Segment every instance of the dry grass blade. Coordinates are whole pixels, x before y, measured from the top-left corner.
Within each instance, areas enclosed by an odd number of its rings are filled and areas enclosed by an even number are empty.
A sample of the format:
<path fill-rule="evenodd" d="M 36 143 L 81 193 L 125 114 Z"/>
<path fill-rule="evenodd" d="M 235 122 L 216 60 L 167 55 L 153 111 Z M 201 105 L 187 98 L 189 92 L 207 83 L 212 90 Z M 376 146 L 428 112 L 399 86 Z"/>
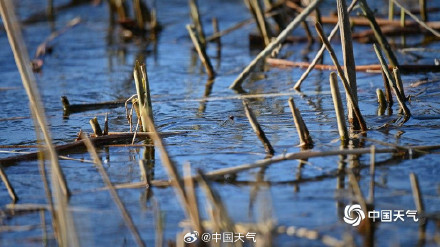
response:
<path fill-rule="evenodd" d="M 267 138 L 264 131 L 263 131 L 256 118 L 254 114 L 246 101 L 243 101 L 243 105 L 245 110 L 246 115 L 250 124 L 251 124 L 252 128 L 260 140 L 263 144 L 266 152 L 270 155 L 273 155 L 275 152 L 270 142 Z"/>
<path fill-rule="evenodd" d="M 273 50 L 277 48 L 298 25 L 300 25 L 311 12 L 316 9 L 319 4 L 323 0 L 315 0 L 309 4 L 307 8 L 305 8 L 303 12 L 295 17 L 295 19 L 279 34 L 277 38 L 268 45 L 267 45 L 265 49 L 259 53 L 255 59 L 246 67 L 229 87 L 231 89 L 240 89 L 243 82 L 246 78 L 254 69 L 260 61 L 264 60 L 264 58 L 271 55 Z"/>
<path fill-rule="evenodd" d="M 95 148 L 90 140 L 84 133 L 82 137 L 87 148 L 94 161 L 97 168 L 105 184 L 108 188 L 112 197 L 121 213 L 124 220 L 127 226 L 130 230 L 138 246 L 146 246 L 139 233 L 137 228 L 134 223 L 130 215 L 126 209 L 124 204 L 120 198 L 107 173 L 103 166 L 101 161 L 97 153 Z"/>
<path fill-rule="evenodd" d="M 320 24 L 319 23 L 315 23 L 315 27 L 317 31 L 319 36 L 324 44 L 325 44 L 326 48 L 329 53 L 334 64 L 337 68 L 337 71 L 340 78 L 343 83 L 347 98 L 347 107 L 351 107 L 352 108 L 362 131 L 366 131 L 367 127 L 362 115 L 358 106 L 357 99 L 353 96 L 352 91 L 346 77 L 345 76 L 335 54 L 335 53 L 330 43 L 324 34 L 324 32 Z"/>
<path fill-rule="evenodd" d="M 28 96 L 31 110 L 35 113 L 35 120 L 34 125 L 39 127 L 42 131 L 46 146 L 49 152 L 51 163 L 51 170 L 55 175 L 57 183 L 59 183 L 64 196 L 68 197 L 70 193 L 68 186 L 63 173 L 59 165 L 58 159 L 52 140 L 50 132 L 48 127 L 44 109 L 41 101 L 40 96 L 30 64 L 30 60 L 18 23 L 19 23 L 15 15 L 13 6 L 10 0 L 2 0 L 0 3 L 0 8 L 3 22 L 7 32 L 10 45 L 13 52 L 16 63 L 21 76 L 22 82 Z"/>

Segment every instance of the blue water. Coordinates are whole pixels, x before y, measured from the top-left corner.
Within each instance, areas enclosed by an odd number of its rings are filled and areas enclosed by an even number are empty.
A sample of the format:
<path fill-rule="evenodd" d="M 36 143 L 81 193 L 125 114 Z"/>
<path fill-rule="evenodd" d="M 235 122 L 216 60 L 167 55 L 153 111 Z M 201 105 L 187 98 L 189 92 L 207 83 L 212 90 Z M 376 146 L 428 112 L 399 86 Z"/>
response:
<path fill-rule="evenodd" d="M 184 26 L 190 22 L 187 1 L 157 1 L 158 19 L 164 27 L 156 43 L 136 40 L 126 43 L 119 38 L 118 27 L 110 29 L 107 5 L 82 5 L 59 12 L 54 23 L 55 29 L 60 29 L 71 19 L 80 16 L 83 22 L 53 41 L 53 53 L 45 57 L 42 71 L 36 75 L 55 144 L 71 143 L 80 129 L 90 133 L 89 120 L 96 116 L 103 123 L 105 114 L 109 114 L 110 131 L 129 131 L 124 107 L 73 114 L 64 119 L 59 96 L 66 95 L 72 103 L 88 103 L 125 99 L 136 93 L 132 75 L 133 64 L 139 55 L 145 55 L 153 105 L 155 122 L 161 132 L 181 131 L 185 133 L 164 138 L 169 153 L 181 172 L 183 163 L 190 162 L 193 170 L 201 169 L 206 172 L 256 161 L 265 158 L 264 149 L 248 123 L 238 94 L 228 89 L 229 85 L 259 51 L 249 49 L 248 34 L 256 31 L 255 25 L 248 25 L 223 37 L 221 57 L 216 59 L 216 44 L 209 44 L 208 51 L 217 74 L 208 101 L 203 102 L 207 77 L 194 51 Z M 259 169 L 238 173 L 237 183 L 213 183 L 213 188 L 220 194 L 232 220 L 238 223 L 258 222 L 261 218 L 261 208 L 271 208 L 271 214 L 277 225 L 310 228 L 342 240 L 347 235 L 351 235 L 356 243 L 361 244 L 363 238 L 357 231 L 342 220 L 343 207 L 351 203 L 352 199 L 345 176 L 345 189 L 337 189 L 337 176 L 331 175 L 321 179 L 311 179 L 336 172 L 340 157 L 311 158 L 299 172 L 298 161 L 284 161 L 268 167 L 264 172 L 264 180 L 272 184 L 255 187 Z M 302 69 L 283 69 L 266 67 L 264 71 L 257 72 L 243 85 L 249 94 L 286 93 L 290 95 L 252 98 L 249 103 L 277 154 L 300 151 L 298 137 L 287 102 L 288 97 L 293 97 L 311 133 L 315 151 L 339 149 L 337 126 L 328 81 L 329 71 L 313 71 L 302 86 L 302 93 L 290 90 L 302 73 Z M 131 246 L 135 243 L 108 191 L 98 189 L 105 185 L 93 164 L 61 159 L 61 165 L 73 194 L 69 202 L 81 246 Z M 411 159 L 397 159 L 388 154 L 377 155 L 375 205 L 375 210 L 398 209 L 415 209 L 409 179 L 411 171 L 418 176 L 427 213 L 440 211 L 439 182 L 440 164 L 438 152 Z M 369 128 L 368 138 L 400 145 L 435 145 L 440 143 L 439 118 L 424 120 L 412 118 L 402 126 L 378 129 L 382 124 L 397 118 L 398 103 L 393 104 L 394 115 L 377 116 L 376 88 L 384 88 L 381 74 L 357 73 L 360 107 Z M 5 32 L 0 30 L 0 99 L 0 145 L 36 145 L 33 124 L 22 85 Z M 172 188 L 153 188 L 148 192 L 144 189 L 124 189 L 118 191 L 144 241 L 151 247 L 155 242 L 156 217 L 154 211 L 157 203 L 164 218 L 164 242 L 175 241 L 182 243 L 180 233 L 189 231 L 178 225 L 186 217 Z M 413 95 L 409 107 L 416 116 L 440 116 L 438 73 L 402 75 L 406 95 Z M 104 147 L 97 150 L 111 179 L 114 184 L 140 182 L 138 162 L 143 157 L 144 147 Z M 0 226 L 30 226 L 31 229 L 8 231 L 0 230 L 0 246 L 44 246 L 43 230 L 39 211 L 12 216 L 0 215 Z M 47 204 L 36 160 L 4 168 L 20 199 L 19 204 Z M 251 17 L 242 1 L 227 0 L 200 1 L 202 21 L 208 35 L 212 33 L 211 18 L 217 16 L 221 30 Z M 378 224 L 374 241 L 380 246 L 393 245 L 414 246 L 418 239 L 418 223 L 406 222 Z M 23 32 L 31 58 L 37 47 L 52 31 L 51 23 L 43 21 L 25 25 Z M 309 47 L 304 43 L 284 46 L 280 55 L 294 61 L 312 60 L 320 45 L 316 43 Z M 378 63 L 371 45 L 354 42 L 354 48 L 357 65 Z M 22 20 L 34 13 L 44 11 L 46 1 L 28 1 L 16 2 L 17 12 Z M 273 246 L 322 245 L 321 241 L 312 241 L 281 234 L 274 238 Z M 395 52 L 402 63 L 432 64 L 439 52 L 417 52 L 419 58 Z M 370 177 L 368 168 L 359 170 L 358 181 L 364 195 L 368 195 Z M 156 151 L 154 179 L 161 180 L 169 179 Z M 439 235 L 434 222 L 428 221 L 426 246 L 435 246 L 434 237 Z M 196 188 L 203 219 L 208 219 L 204 191 Z M 45 217 L 50 247 L 55 245 L 50 215 L 47 211 Z M 0 190 L 0 207 L 4 209 L 11 201 L 3 185 Z M 422 36 L 407 37 L 407 45 L 421 47 Z M 412 83 L 424 78 L 437 81 L 412 88 Z M 369 154 L 358 157 L 361 166 L 369 166 Z M 77 159 L 91 159 L 87 152 L 69 155 Z M 372 4 L 382 15 L 387 13 L 379 1 Z M 422 46 L 434 50 L 440 49 L 437 41 Z M 327 14 L 334 2 L 326 1 L 322 11 Z M 335 39 L 334 48 L 341 58 L 341 44 Z M 231 114 L 234 118 L 234 124 L 221 125 Z M 292 35 L 305 36 L 300 27 Z M 366 148 L 375 143 L 367 139 L 363 144 Z M 400 43 L 402 37 L 395 37 L 391 43 Z M 323 63 L 332 64 L 326 53 Z M 429 17 L 439 20 L 439 13 L 434 13 Z M 14 154 L 0 153 L 0 159 Z M 13 149 L 17 151 L 34 151 L 34 149 Z M 332 29 L 331 25 L 325 25 L 326 32 Z M 68 1 L 55 1 L 60 4 Z M 307 181 L 298 180 L 299 176 Z"/>

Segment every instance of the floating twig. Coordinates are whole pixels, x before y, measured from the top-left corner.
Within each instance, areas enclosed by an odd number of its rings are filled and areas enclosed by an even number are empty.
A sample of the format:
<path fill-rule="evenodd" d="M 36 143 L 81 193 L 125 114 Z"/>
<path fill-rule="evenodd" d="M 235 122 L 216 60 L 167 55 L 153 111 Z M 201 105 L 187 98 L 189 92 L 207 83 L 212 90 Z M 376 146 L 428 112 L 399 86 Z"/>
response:
<path fill-rule="evenodd" d="M 244 80 L 254 69 L 260 61 L 267 57 L 271 55 L 273 50 L 277 48 L 296 27 L 315 9 L 322 0 L 315 0 L 309 4 L 307 8 L 298 15 L 295 18 L 278 36 L 275 40 L 265 47 L 265 49 L 258 54 L 253 60 L 240 74 L 229 87 L 231 89 L 240 89 L 242 84 Z"/>
<path fill-rule="evenodd" d="M 246 115 L 251 126 L 254 131 L 260 140 L 263 144 L 266 152 L 270 155 L 273 155 L 275 152 L 270 142 L 267 138 L 264 131 L 263 131 L 256 118 L 254 114 L 246 101 L 243 101 L 243 105 L 245 110 Z"/>
<path fill-rule="evenodd" d="M 75 104 L 71 104 L 66 96 L 61 96 L 61 101 L 63 105 L 63 114 L 66 116 L 70 115 L 70 114 L 82 112 L 95 110 L 102 109 L 115 108 L 119 107 L 124 106 L 126 101 L 125 100 L 121 101 L 113 101 L 101 102 L 93 103 Z"/>
<path fill-rule="evenodd" d="M 330 82 L 331 92 L 337 120 L 338 128 L 339 135 L 342 143 L 346 143 L 347 142 L 349 137 L 345 120 L 345 116 L 341 97 L 339 90 L 336 73 L 332 72 L 331 71 L 330 78 Z"/>
<path fill-rule="evenodd" d="M 296 108 L 293 100 L 293 96 L 288 99 L 288 103 L 294 120 L 295 126 L 297 130 L 300 141 L 300 146 L 306 147 L 311 147 L 313 146 L 313 142 L 308 130 L 307 126 L 305 124 L 298 108 Z"/>
<path fill-rule="evenodd" d="M 348 109 L 349 107 L 353 108 L 354 114 L 359 124 L 360 128 L 363 132 L 367 130 L 366 124 L 360 111 L 358 106 L 357 99 L 353 96 L 352 91 L 349 84 L 348 83 L 346 78 L 343 73 L 342 69 L 340 66 L 334 51 L 331 45 L 325 35 L 320 24 L 319 23 L 315 23 L 315 27 L 317 31 L 319 36 L 324 44 L 325 44 L 326 48 L 330 55 L 333 62 L 337 68 L 338 74 L 341 79 L 343 83 L 347 98 L 347 105 Z M 348 122 L 351 122 L 350 118 Z"/>

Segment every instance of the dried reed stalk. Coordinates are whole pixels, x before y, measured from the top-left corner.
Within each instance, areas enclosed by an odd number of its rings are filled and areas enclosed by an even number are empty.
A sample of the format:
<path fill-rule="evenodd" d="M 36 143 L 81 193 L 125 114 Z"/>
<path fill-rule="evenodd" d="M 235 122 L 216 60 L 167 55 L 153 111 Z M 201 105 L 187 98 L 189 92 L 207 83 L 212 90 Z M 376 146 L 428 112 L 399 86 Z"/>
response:
<path fill-rule="evenodd" d="M 378 108 L 378 113 L 377 111 L 378 116 L 379 116 L 383 115 L 387 106 L 387 103 L 385 99 L 385 96 L 382 90 L 378 88 L 376 90 L 377 100 L 379 105 Z"/>
<path fill-rule="evenodd" d="M 247 0 L 245 1 L 253 16 L 256 21 L 258 28 L 266 46 L 270 43 L 272 35 L 272 31 L 271 31 L 269 23 L 266 20 L 264 15 L 263 6 L 262 0 Z"/>
<path fill-rule="evenodd" d="M 349 107 L 353 108 L 353 111 L 356 118 L 362 131 L 366 131 L 367 129 L 366 124 L 363 118 L 358 106 L 357 99 L 352 95 L 352 91 L 345 76 L 344 75 L 341 67 L 340 66 L 334 51 L 330 43 L 324 34 L 324 33 L 320 24 L 319 23 L 315 23 L 315 27 L 317 31 L 319 36 L 324 44 L 325 44 L 326 48 L 329 53 L 334 64 L 337 68 L 337 71 L 340 78 L 343 83 L 347 98 L 347 107 Z"/>
<path fill-rule="evenodd" d="M 396 83 L 394 79 L 391 75 L 388 69 L 388 67 L 384 58 L 381 52 L 377 46 L 378 45 L 374 44 L 374 49 L 379 60 L 382 66 L 384 72 L 387 78 L 391 85 L 390 85 L 394 92 L 401 108 L 403 109 L 406 119 L 410 117 L 411 115 L 410 111 L 406 105 L 403 96 L 401 95 Z"/>
<path fill-rule="evenodd" d="M 4 184 L 7 189 L 8 193 L 14 203 L 15 202 L 18 200 L 18 196 L 16 195 L 15 191 L 8 178 L 4 170 L 2 165 L 0 165 L 0 177 Z"/>
<path fill-rule="evenodd" d="M 102 178 L 104 183 L 108 188 L 109 191 L 123 218 L 125 223 L 130 230 L 137 245 L 140 246 L 146 246 L 146 245 L 140 236 L 139 232 L 126 208 L 124 204 L 120 198 L 107 173 L 105 169 L 102 164 L 101 160 L 98 155 L 95 148 L 90 140 L 87 135 L 83 134 L 82 138 L 86 147 L 88 151 L 92 157 L 97 168 Z"/>
<path fill-rule="evenodd" d="M 400 73 L 400 70 L 396 67 L 397 68 L 393 68 L 393 73 L 395 81 L 396 79 L 396 84 L 399 91 L 399 92 L 405 101 L 407 99 L 405 95 L 403 84 Z"/>
<path fill-rule="evenodd" d="M 330 84 L 332 97 L 335 110 L 336 118 L 337 118 L 338 130 L 341 141 L 341 143 L 345 143 L 347 142 L 349 137 L 345 120 L 344 108 L 343 108 L 341 96 L 339 90 L 336 73 L 332 72 L 331 71 L 330 78 Z"/>
<path fill-rule="evenodd" d="M 372 205 L 373 203 L 374 205 L 375 184 L 375 152 L 376 149 L 374 145 L 373 145 L 369 148 L 371 148 L 370 159 L 370 183 L 369 188 L 368 203 Z"/>
<path fill-rule="evenodd" d="M 201 47 L 206 48 L 206 40 L 204 32 L 202 23 L 200 17 L 199 9 L 198 4 L 198 0 L 189 0 L 190 14 L 190 16 L 197 32 L 197 36 L 198 36 L 200 41 Z"/>
<path fill-rule="evenodd" d="M 409 16 L 421 26 L 436 36 L 436 37 L 440 37 L 440 33 L 429 26 L 423 21 L 418 18 L 418 17 L 413 14 L 408 10 L 401 5 L 397 0 L 393 0 L 394 4 L 395 4 Z"/>
<path fill-rule="evenodd" d="M 103 134 L 102 130 L 97 119 L 97 117 L 94 118 L 89 121 L 89 122 L 92 128 L 95 135 L 98 136 L 102 136 Z"/>
<path fill-rule="evenodd" d="M 53 182 L 52 186 L 55 186 L 58 182 L 64 196 L 69 197 L 70 193 L 68 186 L 63 173 L 59 165 L 58 159 L 52 140 L 50 132 L 48 127 L 44 109 L 40 97 L 33 73 L 30 67 L 30 59 L 19 27 L 19 23 L 14 12 L 14 7 L 10 0 L 5 0 L 0 2 L 0 9 L 3 22 L 7 32 L 10 45 L 13 52 L 16 63 L 21 76 L 22 82 L 29 100 L 31 111 L 35 113 L 35 121 L 34 125 L 41 129 L 44 137 L 46 147 L 49 153 L 49 157 L 51 162 L 51 169 L 56 179 Z"/>
<path fill-rule="evenodd" d="M 294 87 L 295 90 L 300 90 L 301 85 L 303 81 L 307 78 L 308 74 L 311 72 L 322 56 L 323 53 L 325 49 L 325 45 L 323 44 L 322 44 L 320 49 L 312 61 L 308 66 L 308 67 L 304 73 L 302 74 L 300 78 L 296 83 Z M 337 24 L 332 30 L 329 36 L 328 35 L 328 40 L 331 40 L 337 32 L 339 27 Z M 353 0 L 349 7 L 348 6 L 347 12 L 350 13 L 351 11 L 357 3 L 358 0 Z"/>
<path fill-rule="evenodd" d="M 189 25 L 186 26 L 186 27 L 190 36 L 194 46 L 198 54 L 200 59 L 204 66 L 209 78 L 212 79 L 215 77 L 215 73 L 209 57 L 206 52 L 206 50 L 204 46 L 203 46 L 201 42 L 200 37 L 195 34 L 193 26 Z"/>
<path fill-rule="evenodd" d="M 151 131 L 151 126 L 146 124 L 147 120 L 146 118 L 148 117 L 153 120 L 153 116 L 151 100 L 150 94 L 149 83 L 145 64 L 142 65 L 137 61 L 133 72 L 134 76 L 139 105 L 140 110 L 140 114 L 142 126 L 144 132 Z"/>
<path fill-rule="evenodd" d="M 307 8 L 298 15 L 295 18 L 278 36 L 275 40 L 265 47 L 265 49 L 258 54 L 253 60 L 240 74 L 229 87 L 231 89 L 240 89 L 243 82 L 246 78 L 254 69 L 260 61 L 264 60 L 266 57 L 271 55 L 273 50 L 274 50 L 281 44 L 282 44 L 287 37 L 301 22 L 305 20 L 305 19 L 312 11 L 316 9 L 319 4 L 323 0 L 315 0 L 309 4 Z"/>
<path fill-rule="evenodd" d="M 246 115 L 251 126 L 254 131 L 260 140 L 263 144 L 266 152 L 270 155 L 273 155 L 275 152 L 270 142 L 267 138 L 264 131 L 263 131 L 256 118 L 254 114 L 246 101 L 242 101 L 245 111 Z"/>
<path fill-rule="evenodd" d="M 293 100 L 293 96 L 288 99 L 288 103 L 294 120 L 295 126 L 297 130 L 300 141 L 300 146 L 306 147 L 310 147 L 313 146 L 313 142 L 308 130 L 307 126 L 305 124 L 298 108 L 295 107 L 295 104 Z"/>
<path fill-rule="evenodd" d="M 388 59 L 393 67 L 399 67 L 399 64 L 388 42 L 382 32 L 377 22 L 376 21 L 374 14 L 367 4 L 366 0 L 359 0 L 359 4 L 365 16 L 368 20 L 370 24 L 370 26 L 373 31 L 377 41 L 385 52 L 386 55 Z"/>

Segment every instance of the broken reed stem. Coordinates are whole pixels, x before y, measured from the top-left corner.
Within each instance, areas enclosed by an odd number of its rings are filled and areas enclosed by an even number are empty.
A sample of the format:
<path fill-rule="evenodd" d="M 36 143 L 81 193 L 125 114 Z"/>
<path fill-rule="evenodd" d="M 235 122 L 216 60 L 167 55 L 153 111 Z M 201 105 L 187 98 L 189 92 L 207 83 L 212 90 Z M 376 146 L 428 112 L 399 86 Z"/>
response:
<path fill-rule="evenodd" d="M 385 101 L 385 96 L 382 90 L 378 88 L 376 90 L 377 100 L 379 105 L 378 108 L 378 113 L 377 111 L 378 116 L 379 116 L 383 115 L 387 106 L 386 99 Z"/>
<path fill-rule="evenodd" d="M 322 41 L 330 55 L 333 62 L 337 68 L 337 71 L 340 78 L 343 83 L 347 98 L 347 105 L 348 109 L 349 107 L 353 108 L 354 115 L 355 115 L 359 124 L 360 128 L 362 131 L 366 131 L 367 127 L 362 115 L 360 111 L 357 103 L 357 99 L 353 96 L 352 91 L 348 82 L 346 78 L 343 73 L 341 66 L 340 66 L 334 51 L 331 45 L 325 35 L 320 24 L 319 23 L 315 23 L 315 27 L 318 33 L 318 35 Z"/>
<path fill-rule="evenodd" d="M 425 22 L 429 20 L 428 19 L 426 8 L 426 0 L 419 0 L 419 4 L 420 10 L 421 21 Z"/>
<path fill-rule="evenodd" d="M 351 29 L 350 25 L 349 16 L 347 10 L 346 0 L 337 0 L 338 22 L 340 33 L 342 49 L 344 68 L 344 74 L 350 87 L 352 95 L 356 102 L 358 101 L 357 93 L 356 70 L 355 59 L 354 59 Z M 348 112 L 347 116 L 354 129 L 359 129 L 359 124 L 354 117 L 353 107 L 348 106 L 347 107 Z"/>
<path fill-rule="evenodd" d="M 425 22 L 421 20 L 416 16 L 413 14 L 408 10 L 401 5 L 397 0 L 393 0 L 394 3 L 409 16 L 421 26 L 432 33 L 433 34 L 438 37 L 440 37 L 440 33 L 434 29 L 428 26 Z"/>
<path fill-rule="evenodd" d="M 394 79 L 391 75 L 388 69 L 388 66 L 380 50 L 377 46 L 378 45 L 374 44 L 374 49 L 379 60 L 381 64 L 387 78 L 391 85 L 390 85 L 394 92 L 398 101 L 400 106 L 403 110 L 406 118 L 409 118 L 411 115 L 410 111 L 406 105 L 403 96 L 401 95 Z"/>
<path fill-rule="evenodd" d="M 393 67 L 399 67 L 398 61 L 387 40 L 383 34 L 377 22 L 376 21 L 374 14 L 367 4 L 366 0 L 359 0 L 359 4 L 365 16 L 368 20 L 370 24 L 370 26 L 374 33 L 375 37 L 377 41 L 385 52 L 386 55 L 390 63 Z"/>
<path fill-rule="evenodd" d="M 102 136 L 103 134 L 102 130 L 97 119 L 97 117 L 94 118 L 89 121 L 95 135 L 98 136 Z"/>
<path fill-rule="evenodd" d="M 70 193 L 68 186 L 63 173 L 59 165 L 58 157 L 55 150 L 47 123 L 45 112 L 41 101 L 40 96 L 34 75 L 30 66 L 31 63 L 27 51 L 19 26 L 19 22 L 15 16 L 14 7 L 10 0 L 2 0 L 0 3 L 0 10 L 2 18 L 9 40 L 10 46 L 14 54 L 15 61 L 19 70 L 23 85 L 28 97 L 31 111 L 35 113 L 34 124 L 37 128 L 41 128 L 51 163 L 51 170 L 56 178 L 53 182 L 52 186 L 58 183 L 65 197 L 69 197 Z"/>
<path fill-rule="evenodd" d="M 326 45 L 322 44 L 320 49 L 317 53 L 312 61 L 306 70 L 301 76 L 299 80 L 296 83 L 294 87 L 295 90 L 300 90 L 301 85 L 304 80 L 306 79 L 310 72 L 311 72 L 322 56 L 322 55 L 325 50 L 325 46 Z M 334 37 L 337 32 L 339 28 L 339 25 L 335 25 L 327 39 L 330 40 Z M 353 0 L 353 1 L 350 5 L 347 10 L 348 13 L 352 12 L 351 11 L 357 3 L 358 0 Z"/>
<path fill-rule="evenodd" d="M 217 18 L 213 17 L 212 19 L 213 35 L 214 36 L 216 36 L 216 38 L 212 40 L 216 42 L 218 47 L 216 48 L 219 49 L 221 48 L 221 36 L 219 36 L 217 35 L 221 32 L 220 31 L 218 20 Z"/>
<path fill-rule="evenodd" d="M 383 80 L 384 82 L 384 86 L 386 98 L 386 100 L 390 108 L 393 104 L 393 100 L 390 86 L 390 82 L 389 82 L 384 70 L 383 70 L 381 66 L 381 71 Z"/>
<path fill-rule="evenodd" d="M 103 135 L 108 135 L 109 130 L 108 121 L 108 113 L 106 113 L 105 117 L 105 121 L 104 126 Z"/>
<path fill-rule="evenodd" d="M 150 126 L 146 124 L 147 120 L 145 119 L 148 117 L 153 119 L 153 114 L 150 94 L 149 83 L 145 64 L 139 65 L 141 64 L 137 61 L 133 72 L 134 76 L 137 93 L 138 97 L 138 101 L 140 110 L 140 117 L 142 124 L 142 128 L 144 132 L 151 131 Z"/>
<path fill-rule="evenodd" d="M 344 110 L 340 93 L 338 85 L 337 76 L 335 72 L 331 72 L 330 77 L 330 84 L 332 97 L 335 110 L 336 118 L 337 118 L 338 130 L 341 141 L 341 143 L 345 143 L 347 142 L 349 137 L 345 120 L 345 117 Z"/>
<path fill-rule="evenodd" d="M 8 178 L 4 170 L 2 165 L 0 165 L 0 177 L 4 184 L 7 189 L 8 193 L 11 198 L 11 200 L 15 203 L 17 200 L 18 202 L 18 197 L 15 192 L 15 191 Z"/>
<path fill-rule="evenodd" d="M 374 145 L 373 145 L 369 148 L 371 148 L 370 159 L 370 184 L 369 191 L 368 202 L 370 205 L 374 204 L 375 183 L 375 151 L 376 149 Z"/>
<path fill-rule="evenodd" d="M 391 22 L 394 18 L 394 5 L 392 0 L 388 0 L 388 18 Z"/>
<path fill-rule="evenodd" d="M 393 68 L 393 74 L 396 81 L 396 82 L 397 87 L 399 91 L 405 102 L 406 100 L 406 98 L 404 90 L 403 83 L 401 77 L 400 70 L 396 67 L 397 68 Z"/>
<path fill-rule="evenodd" d="M 82 134 L 82 139 L 88 151 L 93 159 L 97 169 L 100 174 L 102 178 L 104 183 L 107 187 L 124 220 L 125 223 L 130 230 L 137 245 L 140 246 L 146 246 L 146 245 L 140 236 L 139 232 L 132 219 L 132 218 L 126 209 L 124 204 L 120 198 L 107 173 L 98 155 L 94 146 L 86 134 Z"/>
<path fill-rule="evenodd" d="M 245 111 L 246 115 L 251 126 L 254 131 L 260 140 L 263 144 L 265 149 L 265 152 L 269 154 L 269 155 L 273 155 L 275 152 L 270 142 L 267 138 L 264 131 L 263 131 L 256 118 L 254 114 L 246 101 L 242 101 Z"/>
<path fill-rule="evenodd" d="M 203 64 L 208 75 L 209 79 L 213 79 L 215 77 L 215 73 L 209 57 L 206 52 L 205 46 L 203 46 L 199 37 L 194 31 L 194 27 L 190 25 L 186 25 L 186 27 L 190 36 L 194 46 L 198 54 L 200 59 Z"/>
<path fill-rule="evenodd" d="M 306 147 L 310 147 L 314 144 L 313 143 L 312 139 L 300 113 L 299 109 L 295 107 L 295 104 L 292 96 L 288 99 L 288 103 L 294 120 L 295 126 L 297 130 L 300 141 L 300 146 Z"/>
<path fill-rule="evenodd" d="M 137 23 L 139 29 L 144 30 L 145 28 L 145 21 L 143 17 L 142 9 L 140 0 L 133 0 L 133 7 Z"/>
<path fill-rule="evenodd" d="M 263 9 L 263 5 L 262 0 L 247 0 L 247 4 L 256 21 L 258 28 L 266 46 L 270 43 L 272 35 L 268 22 L 266 21 Z"/>
<path fill-rule="evenodd" d="M 240 74 L 229 87 L 231 89 L 240 89 L 243 82 L 246 78 L 254 69 L 260 61 L 264 60 L 266 57 L 271 55 L 274 49 L 278 48 L 279 44 L 282 44 L 289 34 L 315 9 L 322 0 L 315 0 L 306 7 L 299 15 L 297 15 L 293 21 L 289 23 L 287 27 L 280 33 L 276 39 L 266 46 L 264 50 L 260 52 L 257 56 Z"/>
<path fill-rule="evenodd" d="M 190 14 L 193 24 L 194 25 L 197 32 L 197 35 L 200 41 L 201 47 L 206 48 L 206 40 L 204 32 L 202 23 L 200 17 L 199 9 L 198 4 L 198 0 L 189 0 Z"/>
<path fill-rule="evenodd" d="M 194 229 L 199 232 L 203 232 L 203 228 L 202 228 L 201 224 L 198 224 L 197 217 L 191 209 L 190 204 L 189 206 L 188 200 L 181 177 L 177 170 L 177 169 L 174 163 L 170 158 L 168 154 L 167 150 L 160 136 L 157 131 L 153 121 L 149 115 L 144 113 L 146 116 L 147 123 L 150 127 L 151 131 L 150 137 L 153 141 L 155 146 L 160 150 L 160 156 L 162 163 L 166 170 L 171 181 L 171 185 L 175 188 L 175 191 L 184 207 L 185 211 L 191 220 Z M 145 109 L 141 109 L 141 111 L 145 111 Z"/>

